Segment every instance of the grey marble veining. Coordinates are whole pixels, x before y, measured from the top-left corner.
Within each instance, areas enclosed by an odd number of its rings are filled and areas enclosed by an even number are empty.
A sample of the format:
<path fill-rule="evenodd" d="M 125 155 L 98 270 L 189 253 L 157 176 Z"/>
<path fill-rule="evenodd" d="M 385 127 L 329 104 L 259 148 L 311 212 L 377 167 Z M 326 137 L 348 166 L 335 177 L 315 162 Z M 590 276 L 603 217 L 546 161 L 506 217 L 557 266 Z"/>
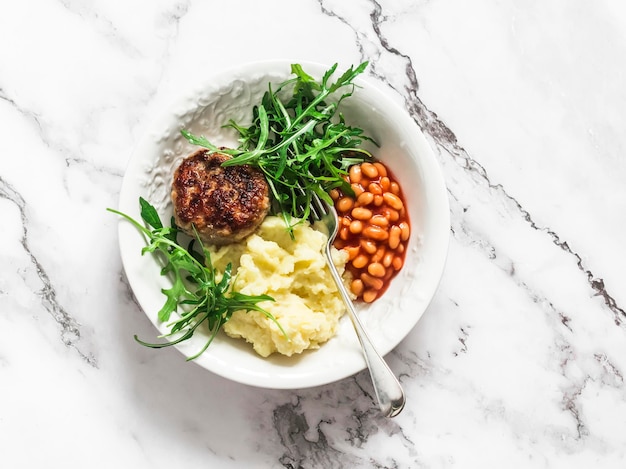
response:
<path fill-rule="evenodd" d="M 626 245 L 621 238 L 626 225 L 626 160 L 624 66 L 626 7 L 617 1 L 572 4 L 563 0 L 543 3 L 382 0 L 346 2 L 322 0 L 212 3 L 193 0 L 126 3 L 33 0 L 3 4 L 0 19 L 0 217 L 0 327 L 0 451 L 6 468 L 63 467 L 325 467 L 401 468 L 506 467 L 533 468 L 582 467 L 622 468 L 626 462 L 626 290 Z M 449 257 L 441 285 L 426 314 L 387 359 L 409 396 L 405 410 L 392 420 L 379 417 L 367 372 L 318 388 L 288 391 L 259 389 L 233 383 L 187 362 L 177 350 L 149 350 L 134 343 L 133 334 L 150 338 L 155 331 L 134 298 L 124 274 L 117 245 L 117 220 L 104 210 L 115 205 L 130 153 L 155 113 L 202 74 L 248 61 L 277 58 L 348 65 L 369 59 L 368 74 L 395 95 L 425 134 L 445 174 L 452 219 Z"/>

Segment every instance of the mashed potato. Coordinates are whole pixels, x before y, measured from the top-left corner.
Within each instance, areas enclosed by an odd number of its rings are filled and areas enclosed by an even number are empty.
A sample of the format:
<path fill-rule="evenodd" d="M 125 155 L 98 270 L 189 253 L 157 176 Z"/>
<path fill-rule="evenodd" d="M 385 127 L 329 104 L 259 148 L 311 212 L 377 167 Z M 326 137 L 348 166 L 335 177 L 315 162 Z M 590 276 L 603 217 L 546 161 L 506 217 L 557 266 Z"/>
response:
<path fill-rule="evenodd" d="M 223 327 L 226 334 L 235 338 L 242 338 L 251 343 L 258 354 L 265 357 L 275 352 L 290 356 L 308 349 L 317 348 L 335 334 L 339 319 L 345 313 L 345 307 L 327 266 L 323 248 L 327 238 L 307 223 L 298 224 L 294 229 L 295 241 L 291 239 L 282 219 L 268 215 L 257 232 L 240 243 L 212 248 L 211 257 L 214 267 L 222 272 L 230 261 L 233 266 L 234 290 L 250 295 L 269 294 L 275 301 L 260 302 L 260 306 L 273 315 L 287 334 L 287 339 L 275 323 L 259 311 L 237 311 Z M 333 260 L 341 276 L 347 259 L 347 252 L 333 250 Z"/>

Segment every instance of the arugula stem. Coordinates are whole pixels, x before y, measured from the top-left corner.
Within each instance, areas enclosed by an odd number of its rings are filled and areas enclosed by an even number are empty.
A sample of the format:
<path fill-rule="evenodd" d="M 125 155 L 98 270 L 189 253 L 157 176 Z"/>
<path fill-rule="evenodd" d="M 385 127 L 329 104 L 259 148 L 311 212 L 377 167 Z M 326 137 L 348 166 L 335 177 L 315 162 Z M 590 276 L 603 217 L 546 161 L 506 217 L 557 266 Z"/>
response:
<path fill-rule="evenodd" d="M 197 235 L 195 242 L 199 243 L 204 257 L 204 263 L 198 259 L 192 249 L 187 250 L 176 241 L 178 230 L 176 226 L 164 227 L 155 208 L 144 199 L 140 197 L 141 217 L 148 226 L 117 210 L 108 208 L 107 210 L 124 218 L 140 231 L 146 237 L 146 245 L 142 250 L 142 254 L 148 252 L 161 254 L 165 259 L 165 264 L 161 270 L 161 275 L 171 275 L 172 287 L 161 291 L 167 298 L 158 313 L 159 322 L 167 322 L 173 312 L 180 310 L 179 318 L 167 324 L 171 332 L 159 338 L 166 338 L 181 333 L 177 338 L 159 343 L 146 342 L 134 336 L 135 340 L 142 345 L 153 348 L 162 348 L 178 344 L 191 338 L 199 327 L 206 322 L 209 326 L 210 336 L 199 352 L 187 359 L 192 360 L 201 355 L 212 342 L 224 323 L 228 321 L 235 311 L 258 311 L 277 324 L 288 340 L 286 333 L 272 314 L 260 307 L 258 303 L 264 301 L 274 301 L 269 295 L 246 295 L 232 290 L 231 264 L 227 266 L 219 283 L 216 283 L 216 272 L 212 265 L 209 253 Z M 185 305 L 195 305 L 190 309 L 186 309 Z"/>
<path fill-rule="evenodd" d="M 365 140 L 377 144 L 360 129 L 346 125 L 343 117 L 338 111 L 341 102 L 352 95 L 355 86 L 353 80 L 368 66 L 366 61 L 355 68 L 350 67 L 332 84 L 330 80 L 337 67 L 336 63 L 327 71 L 319 83 L 305 72 L 299 64 L 293 64 L 290 69 L 295 76 L 279 84 L 274 88 L 270 84 L 260 103 L 253 108 L 252 125 L 246 126 L 230 121 L 226 126 L 239 132 L 241 145 L 236 149 L 218 150 L 216 146 L 205 138 L 195 136 L 186 131 L 180 131 L 190 143 L 202 146 L 213 151 L 221 151 L 232 156 L 223 166 L 249 164 L 262 170 L 266 177 L 275 204 L 293 238 L 293 217 L 299 221 L 306 219 L 309 213 L 310 194 L 315 193 L 327 199 L 328 190 L 339 187 L 344 193 L 353 194 L 352 188 L 345 180 L 349 166 L 371 159 L 371 154 L 360 146 Z M 351 88 L 329 104 L 325 101 L 345 87 Z M 283 101 L 279 95 L 288 94 L 289 89 L 292 95 Z"/>

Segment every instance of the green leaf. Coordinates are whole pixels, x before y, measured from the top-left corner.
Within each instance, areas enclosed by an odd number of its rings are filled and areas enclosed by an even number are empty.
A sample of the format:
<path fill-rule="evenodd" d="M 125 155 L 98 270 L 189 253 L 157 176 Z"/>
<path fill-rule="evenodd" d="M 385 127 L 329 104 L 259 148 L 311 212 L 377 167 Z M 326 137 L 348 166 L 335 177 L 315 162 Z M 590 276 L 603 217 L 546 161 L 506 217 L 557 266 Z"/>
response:
<path fill-rule="evenodd" d="M 209 149 L 213 151 L 219 151 L 219 148 L 211 143 L 209 140 L 202 136 L 196 136 L 192 134 L 188 131 L 182 128 L 181 133 L 191 144 L 200 146 Z"/>
<path fill-rule="evenodd" d="M 252 111 L 252 125 L 246 126 L 230 121 L 227 125 L 239 133 L 240 147 L 228 151 L 234 157 L 223 163 L 223 167 L 246 164 L 259 168 L 265 175 L 270 187 L 273 211 L 281 215 L 292 235 L 293 219 L 298 223 L 310 214 L 310 194 L 315 193 L 321 196 L 330 189 L 339 187 L 346 193 L 353 194 L 352 190 L 344 178 L 349 166 L 371 159 L 370 153 L 359 146 L 365 141 L 377 144 L 359 128 L 348 125 L 340 111 L 340 103 L 351 96 L 354 86 L 353 81 L 369 65 L 365 62 L 344 72 L 331 84 L 338 66 L 335 64 L 325 72 L 320 82 L 306 72 L 300 64 L 292 64 L 291 71 L 294 76 L 274 87 L 270 84 L 261 101 Z M 196 137 L 187 132 L 183 134 L 190 141 L 208 148 L 215 148 L 213 144 L 202 137 Z"/>
<path fill-rule="evenodd" d="M 173 222 L 171 227 L 163 227 L 157 211 L 147 200 L 139 198 L 142 218 L 152 229 L 148 229 L 139 222 L 128 215 L 112 209 L 108 210 L 126 219 L 146 236 L 146 245 L 141 252 L 158 254 L 166 260 L 160 274 L 169 277 L 172 287 L 161 289 L 166 301 L 157 313 L 159 321 L 165 323 L 171 319 L 173 313 L 178 313 L 178 317 L 169 324 L 170 332 L 166 337 L 177 336 L 176 338 L 159 343 L 148 343 L 135 336 L 135 340 L 143 345 L 154 348 L 160 348 L 174 345 L 191 338 L 199 327 L 206 322 L 210 331 L 209 339 L 198 353 L 188 359 L 194 359 L 206 350 L 221 327 L 236 310 L 248 311 L 253 310 L 260 311 L 272 319 L 271 314 L 259 307 L 257 302 L 274 300 L 268 295 L 252 296 L 232 291 L 232 265 L 228 265 L 219 283 L 215 282 L 216 273 L 212 266 L 209 252 L 203 245 L 196 232 L 196 238 L 187 250 L 176 241 L 178 231 Z M 200 244 L 201 254 L 192 248 L 195 243 Z"/>
<path fill-rule="evenodd" d="M 144 221 L 150 226 L 156 229 L 160 229 L 164 227 L 163 226 L 157 211 L 154 207 L 147 202 L 144 198 L 140 197 L 141 216 Z"/>
<path fill-rule="evenodd" d="M 311 82 L 315 82 L 315 79 L 304 71 L 301 66 L 300 64 L 292 64 L 291 67 L 291 73 L 296 75 L 299 79 L 302 82 L 306 83 Z"/>

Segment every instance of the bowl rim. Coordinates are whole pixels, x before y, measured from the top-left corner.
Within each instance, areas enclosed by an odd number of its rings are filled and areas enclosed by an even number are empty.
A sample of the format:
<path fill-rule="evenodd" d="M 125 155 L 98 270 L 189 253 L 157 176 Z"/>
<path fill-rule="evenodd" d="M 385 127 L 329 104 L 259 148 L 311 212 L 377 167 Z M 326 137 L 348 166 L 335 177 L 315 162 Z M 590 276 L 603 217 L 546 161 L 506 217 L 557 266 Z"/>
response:
<path fill-rule="evenodd" d="M 407 129 L 411 129 L 415 140 L 419 147 L 420 162 L 424 167 L 429 177 L 428 184 L 431 203 L 435 203 L 439 212 L 434 229 L 440 237 L 433 241 L 434 256 L 436 260 L 428 277 L 428 282 L 421 294 L 427 300 L 422 303 L 422 311 L 414 317 L 403 336 L 379 351 L 385 355 L 395 348 L 415 326 L 432 301 L 441 281 L 448 255 L 450 224 L 449 201 L 442 170 L 435 157 L 433 150 L 422 131 L 406 110 L 398 102 L 398 98 L 369 77 L 361 74 L 354 81 L 359 87 L 355 95 L 363 90 L 378 96 L 387 108 L 387 112 L 393 113 Z M 285 59 L 248 62 L 200 77 L 194 85 L 187 91 L 174 98 L 165 110 L 154 117 L 146 129 L 152 129 L 177 125 L 175 109 L 179 108 L 182 101 L 208 93 L 218 85 L 234 77 L 246 77 L 257 72 L 270 73 L 277 70 L 290 77 L 290 64 L 299 63 L 308 74 L 319 75 L 331 67 L 318 62 L 283 60 Z M 305 388 L 327 384 L 353 375 L 367 367 L 361 356 L 361 364 L 342 371 L 332 370 L 318 377 L 302 376 L 284 382 L 268 381 L 267 377 L 254 374 L 236 373 L 225 364 L 214 360 L 195 360 L 198 365 L 220 376 L 240 383 L 263 388 L 286 389 Z M 140 256 L 137 251 L 130 252 L 130 246 L 124 241 L 128 235 L 128 228 L 121 219 L 118 231 L 123 266 L 129 283 L 142 309 L 156 328 L 162 332 L 162 328 L 155 320 L 156 314 L 145 310 L 143 296 L 137 293 L 137 282 L 135 269 L 130 264 L 129 256 Z M 149 131 L 143 135 L 135 147 L 127 165 L 126 174 L 137 170 L 137 159 L 141 152 L 155 146 Z M 133 181 L 125 176 L 120 192 L 119 201 L 120 211 L 128 211 L 129 204 L 136 194 L 136 188 L 132 187 Z M 191 356 L 195 351 L 184 343 L 175 347 L 185 356 Z M 212 344 L 203 356 L 210 357 Z M 345 70 L 338 66 L 337 71 Z M 133 243 L 133 250 L 137 243 Z"/>

